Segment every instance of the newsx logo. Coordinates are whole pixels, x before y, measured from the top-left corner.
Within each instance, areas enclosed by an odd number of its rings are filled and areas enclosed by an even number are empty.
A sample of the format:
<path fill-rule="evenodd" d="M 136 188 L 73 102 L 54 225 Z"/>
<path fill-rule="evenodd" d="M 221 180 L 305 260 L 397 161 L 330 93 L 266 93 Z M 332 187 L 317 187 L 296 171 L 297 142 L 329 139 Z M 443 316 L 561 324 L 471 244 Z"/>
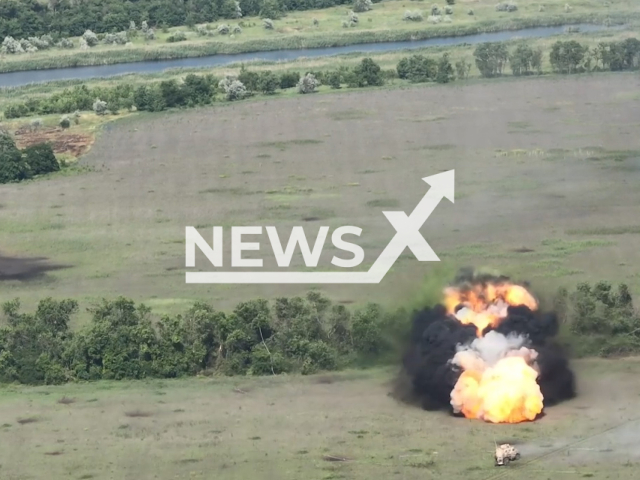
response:
<path fill-rule="evenodd" d="M 400 211 L 388 211 L 382 212 L 397 232 L 367 272 L 326 271 L 288 272 L 275 271 L 186 272 L 186 283 L 192 284 L 213 283 L 333 283 L 337 284 L 354 283 L 379 283 L 390 269 L 404 249 L 408 247 L 419 261 L 441 261 L 419 231 L 443 197 L 454 203 L 454 169 L 421 179 L 431 186 L 410 215 Z M 299 246 L 305 264 L 309 269 L 317 266 L 329 233 L 329 227 L 321 226 L 312 249 L 309 245 L 302 226 L 294 226 L 285 249 L 275 227 L 267 225 L 266 230 L 278 267 L 289 267 L 297 245 Z M 194 227 L 187 226 L 185 230 L 186 250 L 186 268 L 195 268 L 195 255 L 197 246 L 215 268 L 223 268 L 223 227 L 213 226 L 213 245 L 209 244 Z M 260 251 L 260 243 L 244 241 L 243 235 L 258 235 L 263 233 L 263 226 L 232 226 L 231 231 L 231 268 L 263 268 L 263 259 L 242 258 L 242 251 Z M 342 268 L 354 268 L 361 264 L 365 256 L 363 248 L 342 238 L 346 235 L 360 236 L 362 229 L 354 226 L 341 226 L 334 230 L 331 236 L 331 242 L 338 249 L 351 253 L 353 257 L 349 259 L 333 257 L 330 264 Z"/>

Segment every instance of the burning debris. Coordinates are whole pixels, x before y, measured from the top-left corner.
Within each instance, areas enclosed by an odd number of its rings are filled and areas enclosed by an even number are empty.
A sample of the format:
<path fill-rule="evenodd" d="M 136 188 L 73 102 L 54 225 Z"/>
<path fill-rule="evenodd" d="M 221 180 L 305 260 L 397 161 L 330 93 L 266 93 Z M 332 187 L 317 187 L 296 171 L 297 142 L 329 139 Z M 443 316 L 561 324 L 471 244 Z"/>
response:
<path fill-rule="evenodd" d="M 450 288 L 445 289 L 443 304 L 415 312 L 410 346 L 403 360 L 404 372 L 411 383 L 412 396 L 418 398 L 425 410 L 450 409 L 454 414 L 495 423 L 515 423 L 535 420 L 543 411 L 544 407 L 575 396 L 574 376 L 562 351 L 552 340 L 559 330 L 556 314 L 540 312 L 538 302 L 525 286 L 513 283 L 507 278 L 463 272 Z"/>

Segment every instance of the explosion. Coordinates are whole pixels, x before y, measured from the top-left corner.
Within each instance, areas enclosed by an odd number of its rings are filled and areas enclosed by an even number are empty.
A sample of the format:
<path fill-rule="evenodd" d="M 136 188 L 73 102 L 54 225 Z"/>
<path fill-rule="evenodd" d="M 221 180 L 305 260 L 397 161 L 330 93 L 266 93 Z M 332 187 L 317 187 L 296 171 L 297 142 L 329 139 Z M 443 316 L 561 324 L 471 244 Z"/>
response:
<path fill-rule="evenodd" d="M 512 283 L 507 277 L 481 276 L 464 271 L 449 288 L 445 289 L 443 304 L 415 312 L 411 344 L 404 358 L 404 371 L 411 380 L 413 394 L 422 400 L 423 408 L 430 410 L 448 407 L 454 414 L 495 423 L 516 423 L 535 420 L 543 411 L 544 407 L 575 396 L 574 376 L 568 366 L 568 361 L 557 345 L 549 342 L 558 330 L 557 316 L 552 313 L 544 314 L 540 312 L 538 302 L 525 286 Z"/>

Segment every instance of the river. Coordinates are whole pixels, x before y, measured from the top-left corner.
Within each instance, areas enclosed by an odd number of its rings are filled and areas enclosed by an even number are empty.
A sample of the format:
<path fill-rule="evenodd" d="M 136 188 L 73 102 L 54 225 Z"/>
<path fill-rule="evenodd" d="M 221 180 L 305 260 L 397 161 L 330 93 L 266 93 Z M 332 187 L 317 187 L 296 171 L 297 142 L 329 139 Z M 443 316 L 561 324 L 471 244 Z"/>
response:
<path fill-rule="evenodd" d="M 458 45 L 511 40 L 519 38 L 539 38 L 562 34 L 568 26 L 552 26 L 451 37 L 441 37 L 415 41 L 372 43 L 323 48 L 282 50 L 224 55 L 217 55 L 167 60 L 146 61 L 106 65 L 88 66 L 53 69 L 12 72 L 0 74 L 0 88 L 16 87 L 33 83 L 39 83 L 62 80 L 85 79 L 114 76 L 135 73 L 147 74 L 160 72 L 174 68 L 192 68 L 222 66 L 240 62 L 261 61 L 291 61 L 296 59 L 338 55 L 355 52 L 380 52 L 422 48 L 432 46 Z M 621 27 L 607 27 L 603 25 L 579 24 L 571 27 L 579 28 L 580 32 L 588 32 L 617 29 Z"/>

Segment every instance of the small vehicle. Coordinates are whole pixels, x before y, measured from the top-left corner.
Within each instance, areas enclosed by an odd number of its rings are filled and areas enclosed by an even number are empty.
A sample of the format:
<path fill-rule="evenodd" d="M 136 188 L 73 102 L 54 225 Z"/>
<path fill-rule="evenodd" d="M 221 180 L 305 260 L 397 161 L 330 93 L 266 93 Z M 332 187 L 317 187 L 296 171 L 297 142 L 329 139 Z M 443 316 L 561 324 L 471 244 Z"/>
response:
<path fill-rule="evenodd" d="M 495 458 L 495 466 L 502 466 L 506 465 L 511 461 L 520 459 L 520 454 L 515 447 L 509 444 L 496 445 Z"/>

